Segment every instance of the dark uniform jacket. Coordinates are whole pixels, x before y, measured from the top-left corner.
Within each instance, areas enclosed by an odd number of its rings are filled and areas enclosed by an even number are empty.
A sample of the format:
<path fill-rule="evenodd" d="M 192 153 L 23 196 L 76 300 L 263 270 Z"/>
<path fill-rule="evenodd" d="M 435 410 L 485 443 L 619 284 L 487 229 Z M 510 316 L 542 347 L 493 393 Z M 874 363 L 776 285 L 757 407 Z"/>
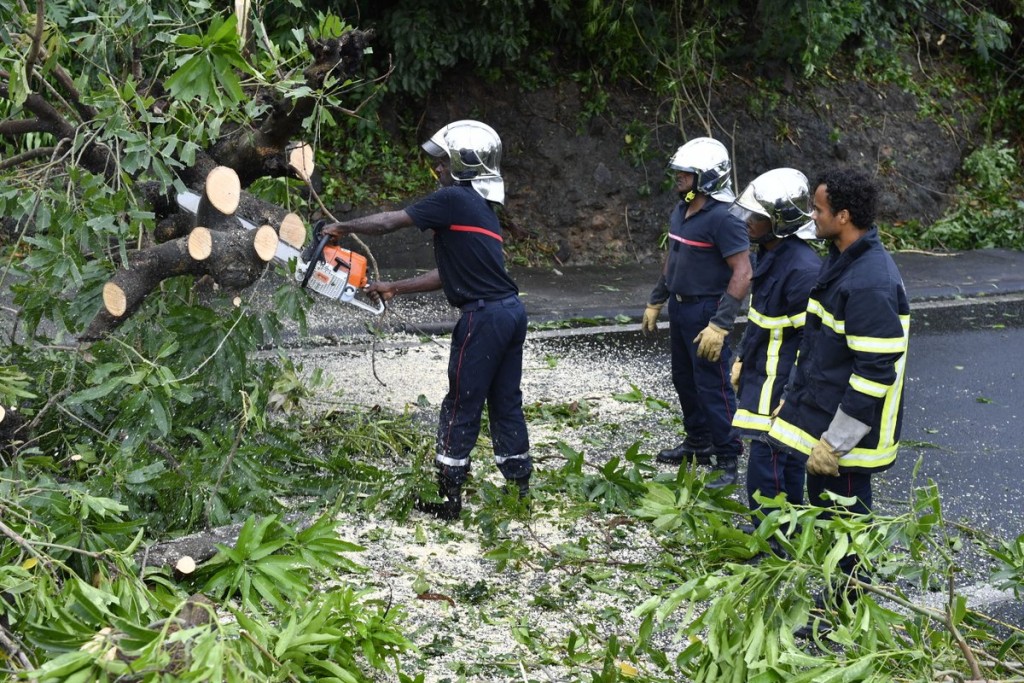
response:
<path fill-rule="evenodd" d="M 910 320 L 910 309 L 902 279 L 890 255 L 883 248 L 874 227 L 843 252 L 831 245 L 830 255 L 810 293 L 804 331 L 797 362 L 782 410 L 769 431 L 769 437 L 807 455 L 829 426 L 838 409 L 871 428 L 867 435 L 848 453 L 840 458 L 840 471 L 873 471 L 888 468 L 896 460 L 902 417 L 902 399 Z"/>
<path fill-rule="evenodd" d="M 747 326 L 737 352 L 743 363 L 738 396 L 738 409 L 732 424 L 746 434 L 769 431 L 771 413 L 778 405 L 797 354 L 804 326 L 808 297 L 822 264 L 818 255 L 805 241 L 796 237 L 787 237 L 771 250 L 761 248 L 758 252 L 753 275 L 751 301 L 747 317 Z"/>

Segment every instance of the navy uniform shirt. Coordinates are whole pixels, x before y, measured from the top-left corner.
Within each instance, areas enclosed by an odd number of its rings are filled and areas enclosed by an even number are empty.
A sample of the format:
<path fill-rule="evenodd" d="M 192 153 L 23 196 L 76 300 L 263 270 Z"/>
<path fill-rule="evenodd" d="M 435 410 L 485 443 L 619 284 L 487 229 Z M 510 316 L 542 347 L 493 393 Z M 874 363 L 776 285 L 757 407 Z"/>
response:
<path fill-rule="evenodd" d="M 728 203 L 721 202 L 708 196 L 700 210 L 689 218 L 685 217 L 687 202 L 680 201 L 671 214 L 669 236 L 670 240 L 666 280 L 670 293 L 687 296 L 720 296 L 726 291 L 733 269 L 726 263 L 725 258 L 749 250 L 749 238 L 745 223 L 728 211 Z"/>
<path fill-rule="evenodd" d="M 518 293 L 518 288 L 505 269 L 503 250 L 503 235 L 497 216 L 488 203 L 470 185 L 457 185 L 442 188 L 405 209 L 420 230 L 433 230 L 433 241 L 436 261 L 446 298 L 454 306 L 459 307 L 472 302 L 498 300 Z"/>

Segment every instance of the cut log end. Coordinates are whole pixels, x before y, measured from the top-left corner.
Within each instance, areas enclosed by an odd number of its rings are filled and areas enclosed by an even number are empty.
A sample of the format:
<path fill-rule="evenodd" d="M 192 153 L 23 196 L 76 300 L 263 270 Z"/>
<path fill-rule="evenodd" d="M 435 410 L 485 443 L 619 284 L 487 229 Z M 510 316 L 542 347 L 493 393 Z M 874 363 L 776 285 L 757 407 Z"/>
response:
<path fill-rule="evenodd" d="M 178 559 L 175 565 L 175 571 L 182 575 L 188 576 L 195 572 L 196 566 L 194 559 L 191 556 L 185 555 Z"/>
<path fill-rule="evenodd" d="M 237 173 L 231 168 L 224 166 L 218 166 L 209 173 L 206 179 L 205 192 L 212 205 L 220 212 L 225 215 L 232 215 L 238 207 L 241 195 L 241 186 Z"/>
<path fill-rule="evenodd" d="M 292 148 L 289 153 L 289 163 L 295 171 L 298 177 L 305 182 L 309 182 L 314 170 L 314 154 L 313 149 L 307 142 Z"/>
<path fill-rule="evenodd" d="M 207 228 L 201 227 L 197 227 L 189 234 L 187 244 L 189 256 L 198 261 L 203 261 L 210 257 L 212 250 L 212 244 L 213 240 L 211 232 Z"/>
<path fill-rule="evenodd" d="M 124 290 L 118 285 L 113 282 L 107 282 L 103 288 L 102 297 L 105 308 L 110 315 L 116 318 L 119 318 L 124 315 L 127 309 L 127 297 Z"/>
<path fill-rule="evenodd" d="M 272 260 L 276 252 L 280 240 L 275 230 L 270 225 L 264 225 L 257 230 L 255 235 L 253 244 L 256 254 L 262 261 L 267 262 Z"/>
<path fill-rule="evenodd" d="M 293 213 L 288 213 L 281 221 L 279 231 L 280 239 L 289 245 L 297 249 L 301 249 L 305 242 L 306 238 L 306 230 L 305 225 L 300 217 Z"/>

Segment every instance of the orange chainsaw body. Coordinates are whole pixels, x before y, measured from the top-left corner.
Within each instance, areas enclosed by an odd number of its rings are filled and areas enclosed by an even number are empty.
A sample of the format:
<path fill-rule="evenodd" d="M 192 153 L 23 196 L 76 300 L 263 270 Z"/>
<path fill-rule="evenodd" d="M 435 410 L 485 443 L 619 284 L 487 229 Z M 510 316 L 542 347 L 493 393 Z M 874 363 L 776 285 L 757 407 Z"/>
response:
<path fill-rule="evenodd" d="M 363 289 L 367 284 L 367 260 L 363 255 L 337 246 L 327 245 L 323 251 L 324 263 L 314 273 L 312 277 L 325 285 L 330 285 L 337 279 L 347 277 L 347 283 L 357 289 Z M 332 277 L 325 271 L 329 269 L 337 277 Z"/>
<path fill-rule="evenodd" d="M 341 302 L 351 304 L 373 313 L 380 314 L 384 309 L 383 301 L 378 299 L 373 303 L 369 303 L 359 296 L 368 283 L 366 257 L 356 252 L 333 245 L 324 245 L 320 258 L 313 263 L 304 262 L 300 257 L 295 275 L 296 279 L 321 295 Z M 313 271 L 307 274 L 308 268 Z"/>

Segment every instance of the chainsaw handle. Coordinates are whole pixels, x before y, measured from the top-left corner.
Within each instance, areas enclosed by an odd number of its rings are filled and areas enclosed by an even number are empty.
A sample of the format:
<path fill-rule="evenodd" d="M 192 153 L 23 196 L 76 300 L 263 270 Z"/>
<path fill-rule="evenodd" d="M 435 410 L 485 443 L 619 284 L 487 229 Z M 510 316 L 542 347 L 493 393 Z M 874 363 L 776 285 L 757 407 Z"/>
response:
<path fill-rule="evenodd" d="M 347 302 L 369 312 L 379 315 L 383 314 L 386 308 L 385 302 L 382 298 L 378 298 L 377 305 L 375 306 L 355 298 L 353 298 Z"/>
<path fill-rule="evenodd" d="M 306 288 L 309 281 L 315 269 L 316 265 L 322 257 L 323 251 L 330 239 L 330 235 L 323 235 L 310 255 L 310 257 L 307 261 L 307 268 L 301 283 L 301 288 Z"/>

